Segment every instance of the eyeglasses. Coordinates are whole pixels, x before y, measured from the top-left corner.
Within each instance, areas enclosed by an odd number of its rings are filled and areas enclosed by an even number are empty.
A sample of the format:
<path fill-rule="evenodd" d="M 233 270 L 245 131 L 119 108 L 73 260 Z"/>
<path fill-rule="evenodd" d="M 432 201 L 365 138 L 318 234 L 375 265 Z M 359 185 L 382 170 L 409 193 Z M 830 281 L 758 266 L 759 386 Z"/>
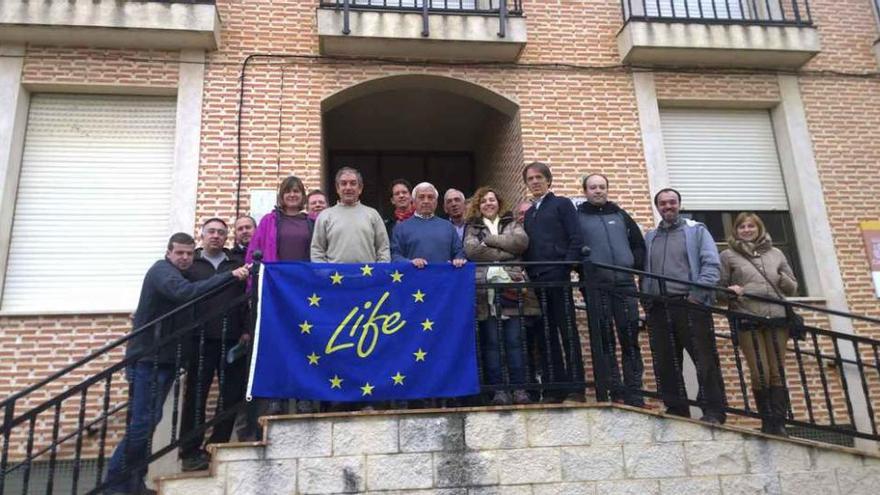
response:
<path fill-rule="evenodd" d="M 213 235 L 217 234 L 222 235 L 227 235 L 228 231 L 225 229 L 214 228 L 210 228 L 203 231 L 208 235 Z"/>

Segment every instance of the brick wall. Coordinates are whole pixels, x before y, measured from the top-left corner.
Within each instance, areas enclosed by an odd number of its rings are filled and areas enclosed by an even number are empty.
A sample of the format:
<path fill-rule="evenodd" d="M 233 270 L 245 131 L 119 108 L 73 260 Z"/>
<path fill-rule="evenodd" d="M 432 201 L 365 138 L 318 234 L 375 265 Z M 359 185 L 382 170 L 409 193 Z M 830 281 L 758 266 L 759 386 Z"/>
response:
<path fill-rule="evenodd" d="M 477 151 L 477 185 L 491 184 L 498 188 L 499 193 L 506 203 L 508 208 L 513 209 L 518 201 L 524 197 L 524 188 L 521 179 L 521 170 L 523 165 L 522 148 L 519 116 L 507 116 L 500 113 L 493 113 L 483 138 L 484 145 Z"/>

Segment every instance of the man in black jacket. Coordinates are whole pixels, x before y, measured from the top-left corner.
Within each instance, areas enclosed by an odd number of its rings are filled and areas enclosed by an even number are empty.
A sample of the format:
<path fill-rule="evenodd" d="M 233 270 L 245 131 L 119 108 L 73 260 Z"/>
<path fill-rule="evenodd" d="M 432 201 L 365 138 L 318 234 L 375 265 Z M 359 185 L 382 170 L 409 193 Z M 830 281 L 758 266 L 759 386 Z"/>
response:
<path fill-rule="evenodd" d="M 233 247 L 231 250 L 232 253 L 244 259 L 247 252 L 250 241 L 257 227 L 255 219 L 248 215 L 238 217 L 234 224 L 234 240 Z"/>
<path fill-rule="evenodd" d="M 184 472 L 207 469 L 210 457 L 202 447 L 205 431 L 193 431 L 205 422 L 205 411 L 209 389 L 216 374 L 218 381 L 220 394 L 215 415 L 239 403 L 244 397 L 247 372 L 247 360 L 244 353 L 236 353 L 231 363 L 227 361 L 227 354 L 238 344 L 246 345 L 251 339 L 245 328 L 246 318 L 245 284 L 242 282 L 228 286 L 209 300 L 195 306 L 196 319 L 210 318 L 193 334 L 192 351 L 187 368 L 186 383 L 181 420 L 181 440 L 180 455 Z M 225 248 L 228 232 L 227 225 L 221 218 L 211 218 L 204 222 L 201 228 L 202 247 L 196 250 L 189 276 L 194 281 L 208 280 L 218 274 L 230 272 L 244 265 L 242 257 Z M 231 416 L 213 425 L 208 443 L 221 443 L 228 442 L 234 427 L 235 417 Z"/>
<path fill-rule="evenodd" d="M 534 162 L 526 166 L 522 173 L 523 179 L 533 198 L 533 205 L 526 211 L 524 227 L 529 237 L 529 245 L 525 255 L 525 261 L 562 262 L 554 265 L 534 265 L 527 267 L 530 280 L 537 282 L 557 282 L 560 286 L 539 290 L 539 296 L 545 313 L 547 325 L 545 338 L 550 342 L 549 355 L 549 368 L 542 381 L 551 383 L 572 382 L 581 383 L 585 381 L 580 340 L 575 321 L 574 306 L 570 288 L 560 285 L 570 282 L 572 265 L 580 262 L 580 253 L 583 243 L 576 211 L 572 202 L 568 198 L 555 196 L 549 189 L 552 184 L 552 175 L 548 166 L 540 162 Z M 567 387 L 568 395 L 561 394 L 550 398 L 584 402 L 584 390 Z"/>
<path fill-rule="evenodd" d="M 607 310 L 609 314 L 603 314 L 602 321 L 609 325 L 609 331 L 601 336 L 603 346 L 591 340 L 593 354 L 601 353 L 607 360 L 611 374 L 610 392 L 613 400 L 640 407 L 645 405 L 640 391 L 642 387 L 643 364 L 638 342 L 639 321 L 638 304 L 635 296 L 636 290 L 634 277 L 628 273 L 599 269 L 595 273 L 603 289 L 598 294 L 603 299 L 597 306 Z M 645 244 L 641 230 L 629 214 L 615 203 L 608 200 L 608 180 L 603 174 L 590 174 L 583 179 L 582 184 L 586 201 L 578 207 L 578 218 L 585 244 L 591 249 L 590 255 L 593 262 L 641 270 L 644 264 Z M 610 325 L 613 320 L 623 360 L 623 377 L 622 384 L 615 349 L 614 339 Z"/>
<path fill-rule="evenodd" d="M 127 344 L 126 357 L 133 360 L 126 369 L 126 376 L 129 383 L 129 417 L 124 438 L 114 452 L 109 463 L 107 476 L 109 493 L 149 494 L 154 492 L 145 488 L 144 481 L 147 471 L 147 464 L 134 468 L 149 456 L 149 440 L 161 418 L 163 404 L 174 381 L 178 366 L 182 365 L 178 358 L 182 353 L 180 340 L 173 340 L 166 345 L 154 348 L 160 341 L 192 322 L 192 310 L 184 309 L 172 316 L 165 315 L 188 301 L 206 293 L 234 279 L 246 280 L 249 270 L 246 266 L 197 282 L 188 281 L 183 274 L 192 265 L 195 241 L 189 234 L 176 233 L 169 239 L 165 258 L 156 262 L 145 275 L 133 324 L 136 333 Z M 160 318 L 158 322 L 148 327 L 142 328 L 146 324 Z"/>

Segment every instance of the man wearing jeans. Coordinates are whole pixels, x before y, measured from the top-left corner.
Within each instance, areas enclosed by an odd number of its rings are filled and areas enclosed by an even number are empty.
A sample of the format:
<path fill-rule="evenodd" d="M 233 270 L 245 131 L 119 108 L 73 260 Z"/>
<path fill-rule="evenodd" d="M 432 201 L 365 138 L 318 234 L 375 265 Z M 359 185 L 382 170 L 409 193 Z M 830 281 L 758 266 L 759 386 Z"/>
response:
<path fill-rule="evenodd" d="M 712 316 L 708 309 L 714 299 L 714 291 L 646 276 L 642 282 L 644 292 L 662 297 L 658 300 L 651 300 L 647 307 L 647 318 L 658 386 L 668 413 L 689 418 L 689 410 L 682 373 L 683 350 L 687 350 L 695 364 L 699 386 L 698 400 L 703 411 L 701 420 L 716 424 L 725 423 L 725 393 L 716 350 Z M 654 204 L 662 218 L 658 228 L 648 232 L 645 237 L 647 252 L 644 272 L 711 286 L 717 285 L 720 278 L 720 259 L 713 238 L 704 224 L 680 217 L 681 197 L 676 190 L 668 188 L 658 192 L 654 198 Z"/>
<path fill-rule="evenodd" d="M 126 357 L 135 359 L 126 367 L 126 377 L 129 383 L 128 420 L 124 437 L 114 452 L 108 466 L 108 493 L 133 494 L 149 494 L 155 492 L 146 488 L 144 482 L 147 471 L 146 459 L 150 455 L 149 444 L 155 428 L 162 416 L 162 406 L 175 378 L 176 368 L 183 365 L 178 359 L 178 344 L 173 341 L 159 348 L 153 348 L 159 341 L 172 334 L 191 319 L 192 311 L 185 311 L 142 330 L 127 343 Z M 192 264 L 195 245 L 194 239 L 186 233 L 176 233 L 169 239 L 165 258 L 156 262 L 145 275 L 133 324 L 133 329 L 139 329 L 149 322 L 161 317 L 187 301 L 199 296 L 235 278 L 245 281 L 250 267 L 244 266 L 229 272 L 220 273 L 203 281 L 191 282 L 182 275 Z M 189 341 L 188 336 L 180 342 Z"/>

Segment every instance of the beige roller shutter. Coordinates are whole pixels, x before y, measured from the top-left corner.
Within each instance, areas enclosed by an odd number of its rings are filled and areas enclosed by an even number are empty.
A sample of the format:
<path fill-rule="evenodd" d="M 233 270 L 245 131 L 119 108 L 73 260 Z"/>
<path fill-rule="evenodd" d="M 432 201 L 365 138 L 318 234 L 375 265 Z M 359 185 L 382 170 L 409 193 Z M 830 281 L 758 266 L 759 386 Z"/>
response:
<path fill-rule="evenodd" d="M 175 98 L 159 97 L 35 94 L 31 100 L 1 308 L 4 314 L 26 313 L 130 311 L 135 308 L 145 270 L 162 255 L 168 236 L 175 127 Z"/>
<path fill-rule="evenodd" d="M 769 113 L 764 110 L 680 109 L 660 109 L 661 121 L 670 185 L 682 193 L 684 210 L 789 210 L 788 203 Z"/>

